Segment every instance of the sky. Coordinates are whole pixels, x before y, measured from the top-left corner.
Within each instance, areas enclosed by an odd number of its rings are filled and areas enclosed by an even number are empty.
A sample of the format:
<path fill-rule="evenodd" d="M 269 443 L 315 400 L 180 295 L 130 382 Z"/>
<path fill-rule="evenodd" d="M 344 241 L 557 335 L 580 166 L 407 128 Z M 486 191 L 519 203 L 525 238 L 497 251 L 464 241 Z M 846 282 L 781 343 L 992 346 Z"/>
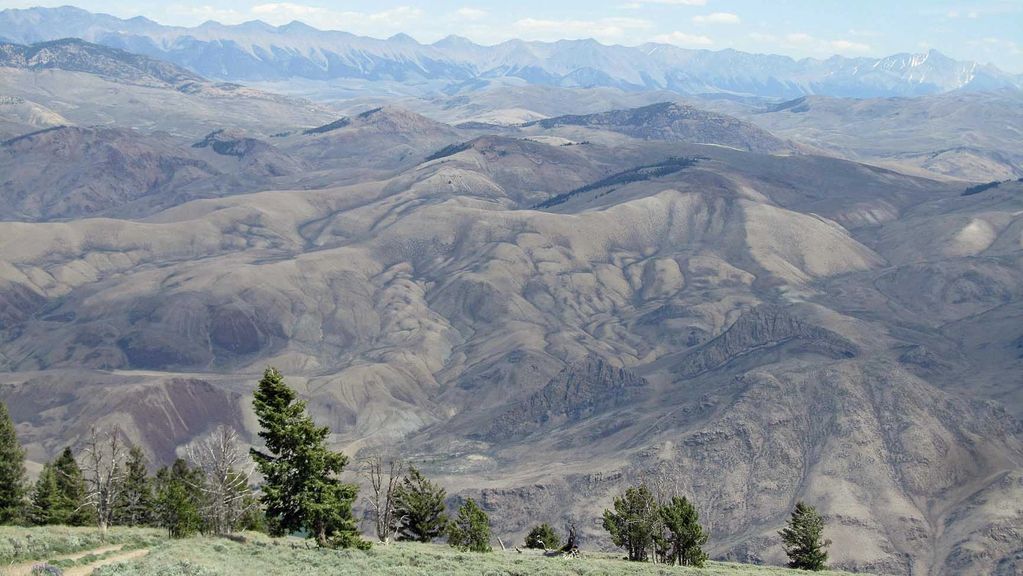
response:
<path fill-rule="evenodd" d="M 954 58 L 989 63 L 1016 74 L 1023 73 L 1023 0 L 524 0 L 495 2 L 480 0 L 440 0 L 422 3 L 405 0 L 341 1 L 313 0 L 169 0 L 154 5 L 133 0 L 76 0 L 74 6 L 122 17 L 144 16 L 164 24 L 194 26 L 211 19 L 230 25 L 256 19 L 278 25 L 298 20 L 321 29 L 335 29 L 381 38 L 403 32 L 422 42 L 432 42 L 453 33 L 483 44 L 493 44 L 512 38 L 543 40 L 594 38 L 606 44 L 636 45 L 651 41 L 672 43 L 687 48 L 726 49 L 821 58 L 836 54 L 847 56 L 884 56 L 900 52 L 923 52 L 933 47 Z M 0 0 L 0 8 L 65 4 L 69 1 Z"/>

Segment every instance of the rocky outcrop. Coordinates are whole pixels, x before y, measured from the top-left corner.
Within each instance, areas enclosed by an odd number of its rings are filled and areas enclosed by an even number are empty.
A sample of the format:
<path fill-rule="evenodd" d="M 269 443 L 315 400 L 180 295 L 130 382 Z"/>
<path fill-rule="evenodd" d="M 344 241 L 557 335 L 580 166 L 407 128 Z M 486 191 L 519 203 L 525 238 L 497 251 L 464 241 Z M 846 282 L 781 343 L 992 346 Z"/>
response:
<path fill-rule="evenodd" d="M 74 37 L 35 44 L 30 46 L 0 43 L 0 66 L 16 68 L 39 69 L 58 69 L 91 73 L 127 83 L 164 86 L 179 88 L 196 83 L 207 83 L 204 78 L 171 63 L 87 42 Z"/>
<path fill-rule="evenodd" d="M 191 146 L 198 149 L 209 148 L 219 155 L 236 158 L 242 163 L 242 168 L 246 176 L 263 176 L 274 177 L 297 173 L 303 169 L 303 162 L 291 157 L 265 141 L 248 136 L 239 131 L 221 129 L 210 133 L 203 139 Z"/>
<path fill-rule="evenodd" d="M 691 378 L 723 366 L 733 360 L 753 352 L 783 345 L 792 342 L 796 342 L 801 350 L 812 352 L 835 358 L 850 358 L 857 355 L 858 350 L 855 344 L 837 333 L 809 323 L 783 308 L 772 306 L 761 306 L 745 312 L 722 334 L 684 356 L 673 371 L 681 378 Z"/>
<path fill-rule="evenodd" d="M 641 139 L 696 143 L 713 144 L 749 151 L 772 153 L 792 152 L 792 146 L 757 126 L 730 116 L 706 111 L 687 105 L 669 102 L 664 102 L 639 108 L 609 111 L 604 113 L 584 115 L 569 115 L 540 120 L 527 124 L 548 129 L 566 126 L 578 126 L 599 129 L 608 129 Z"/>
<path fill-rule="evenodd" d="M 483 437 L 489 440 L 505 440 L 511 437 L 523 437 L 549 425 L 557 423 L 576 422 L 630 401 L 646 383 L 644 379 L 625 369 L 616 367 L 601 359 L 590 357 L 579 364 L 566 368 L 541 389 L 522 401 L 514 404 L 499 414 Z"/>

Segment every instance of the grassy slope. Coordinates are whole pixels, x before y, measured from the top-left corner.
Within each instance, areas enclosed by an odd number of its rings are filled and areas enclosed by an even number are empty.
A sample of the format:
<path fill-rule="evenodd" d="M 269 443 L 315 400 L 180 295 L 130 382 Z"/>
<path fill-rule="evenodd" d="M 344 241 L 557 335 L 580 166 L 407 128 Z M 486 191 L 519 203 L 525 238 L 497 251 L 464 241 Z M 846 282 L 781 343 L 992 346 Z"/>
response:
<path fill-rule="evenodd" d="M 496 551 L 490 554 L 463 553 L 442 544 L 397 543 L 387 546 L 377 545 L 368 551 L 314 549 L 308 541 L 294 538 L 274 539 L 250 533 L 247 542 L 240 543 L 225 539 L 199 537 L 181 540 L 168 540 L 162 530 L 112 528 L 104 541 L 95 528 L 72 528 L 60 526 L 31 528 L 0 527 L 0 575 L 5 566 L 31 561 L 52 560 L 63 555 L 95 549 L 113 544 L 124 544 L 120 551 L 55 564 L 62 567 L 87 564 L 97 559 L 133 549 L 148 548 L 150 552 L 147 556 L 124 563 L 101 567 L 93 573 L 97 576 L 180 576 L 263 575 L 288 576 L 389 574 L 407 576 L 469 575 L 473 576 L 504 575 L 581 575 L 592 576 L 677 574 L 681 575 L 776 576 L 800 574 L 783 568 L 712 562 L 704 569 L 696 569 L 624 562 L 618 555 L 585 551 L 583 557 L 574 559 L 546 558 L 534 554 Z"/>
<path fill-rule="evenodd" d="M 663 574 L 780 576 L 797 574 L 787 569 L 712 562 L 703 570 L 648 564 L 627 563 L 612 555 L 590 552 L 577 559 L 546 558 L 526 553 L 496 551 L 490 554 L 463 553 L 443 545 L 400 543 L 387 546 L 378 545 L 366 552 L 350 550 L 321 550 L 310 548 L 306 541 L 294 539 L 272 539 L 256 535 L 244 544 L 223 539 L 199 538 L 164 542 L 154 548 L 148 556 L 131 562 L 101 568 L 95 572 L 96 576 L 203 576 L 251 574 L 285 576 L 386 574 L 438 576 L 442 574 L 480 576 L 495 575 L 648 575 Z"/>

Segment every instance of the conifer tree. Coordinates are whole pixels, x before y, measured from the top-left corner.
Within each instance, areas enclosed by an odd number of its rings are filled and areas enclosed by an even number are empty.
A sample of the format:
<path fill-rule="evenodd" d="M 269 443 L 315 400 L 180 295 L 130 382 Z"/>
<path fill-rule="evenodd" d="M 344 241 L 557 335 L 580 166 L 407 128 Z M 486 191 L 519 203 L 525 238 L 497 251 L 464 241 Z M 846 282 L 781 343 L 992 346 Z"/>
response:
<path fill-rule="evenodd" d="M 60 516 L 60 494 L 52 464 L 47 463 L 42 470 L 35 484 L 31 498 L 31 507 L 29 513 L 29 518 L 32 524 L 37 525 L 61 524 L 63 520 Z"/>
<path fill-rule="evenodd" d="M 150 524 L 154 519 L 154 498 L 152 482 L 147 471 L 147 460 L 143 451 L 138 446 L 134 446 L 130 449 L 125 468 L 124 476 L 114 504 L 114 524 L 128 526 L 142 526 Z"/>
<path fill-rule="evenodd" d="M 168 534 L 174 538 L 183 538 L 194 534 L 201 529 L 201 520 L 199 512 L 198 492 L 196 488 L 202 481 L 200 474 L 190 468 L 184 460 L 177 458 L 171 467 L 163 467 L 156 474 L 156 511 L 157 523 L 168 530 Z"/>
<path fill-rule="evenodd" d="M 95 510 L 89 503 L 86 483 L 81 470 L 69 446 L 65 448 L 53 463 L 53 471 L 59 494 L 57 510 L 58 523 L 76 526 L 87 526 L 96 523 Z"/>
<path fill-rule="evenodd" d="M 533 527 L 526 537 L 524 547 L 534 549 L 553 550 L 559 548 L 561 543 L 560 538 L 552 526 L 547 523 L 543 523 Z"/>
<path fill-rule="evenodd" d="M 492 551 L 490 543 L 490 529 L 488 516 L 476 503 L 473 499 L 469 498 L 459 509 L 458 516 L 449 524 L 448 538 L 449 544 L 464 551 L 470 551 L 483 553 Z"/>
<path fill-rule="evenodd" d="M 824 524 L 823 520 L 815 508 L 800 501 L 796 506 L 785 529 L 779 531 L 786 552 L 790 560 L 789 567 L 802 570 L 819 571 L 825 569 L 828 555 L 826 549 L 832 542 L 822 538 Z"/>
<path fill-rule="evenodd" d="M 21 520 L 25 511 L 26 481 L 24 462 L 25 453 L 18 440 L 14 424 L 4 403 L 0 400 L 0 524 L 11 524 Z"/>
<path fill-rule="evenodd" d="M 306 413 L 306 403 L 297 399 L 295 392 L 285 384 L 280 371 L 268 367 L 255 392 L 254 409 L 261 428 L 259 435 L 265 442 L 266 451 L 251 449 L 251 455 L 264 479 L 261 497 L 272 533 L 283 534 L 303 530 L 316 540 L 317 546 L 368 547 L 369 543 L 359 538 L 351 506 L 359 490 L 356 485 L 342 482 L 339 476 L 349 460 L 343 453 L 331 451 L 325 446 L 329 428 L 317 426 Z"/>
<path fill-rule="evenodd" d="M 398 539 L 403 540 L 429 542 L 443 535 L 447 530 L 449 520 L 445 512 L 446 493 L 443 488 L 430 481 L 414 466 L 410 466 L 408 472 L 395 492 L 395 514 L 398 524 Z"/>
<path fill-rule="evenodd" d="M 702 567 L 707 559 L 707 555 L 701 547 L 709 540 L 699 523 L 699 516 L 694 506 L 684 497 L 673 497 L 671 501 L 661 506 L 659 510 L 660 517 L 667 535 L 665 539 L 668 547 L 668 557 L 671 563 L 686 566 Z"/>
<path fill-rule="evenodd" d="M 652 494 L 645 484 L 640 486 L 628 488 L 623 496 L 614 499 L 613 510 L 605 510 L 603 516 L 603 526 L 610 534 L 615 545 L 627 549 L 629 561 L 647 561 L 650 549 L 654 546 L 655 538 L 661 533 L 661 524 L 658 506 Z"/>

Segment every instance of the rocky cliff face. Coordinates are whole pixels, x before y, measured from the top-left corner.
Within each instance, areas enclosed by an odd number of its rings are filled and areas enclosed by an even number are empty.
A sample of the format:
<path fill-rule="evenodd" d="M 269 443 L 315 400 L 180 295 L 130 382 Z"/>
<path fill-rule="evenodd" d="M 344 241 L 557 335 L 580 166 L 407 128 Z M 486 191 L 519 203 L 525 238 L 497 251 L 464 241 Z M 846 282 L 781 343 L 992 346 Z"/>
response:
<path fill-rule="evenodd" d="M 792 342 L 797 350 L 817 353 L 833 358 L 852 358 L 859 352 L 854 344 L 840 335 L 815 325 L 809 324 L 782 308 L 763 306 L 744 313 L 722 334 L 684 356 L 673 369 L 678 378 L 692 378 L 704 373 L 724 367 L 727 363 L 747 355 L 760 353 Z"/>
<path fill-rule="evenodd" d="M 590 358 L 578 364 L 565 369 L 540 390 L 500 412 L 489 428 L 481 436 L 488 441 L 505 441 L 524 437 L 544 429 L 562 425 L 569 425 L 628 404 L 646 383 L 645 380 L 622 368 L 613 366 L 598 358 Z"/>

